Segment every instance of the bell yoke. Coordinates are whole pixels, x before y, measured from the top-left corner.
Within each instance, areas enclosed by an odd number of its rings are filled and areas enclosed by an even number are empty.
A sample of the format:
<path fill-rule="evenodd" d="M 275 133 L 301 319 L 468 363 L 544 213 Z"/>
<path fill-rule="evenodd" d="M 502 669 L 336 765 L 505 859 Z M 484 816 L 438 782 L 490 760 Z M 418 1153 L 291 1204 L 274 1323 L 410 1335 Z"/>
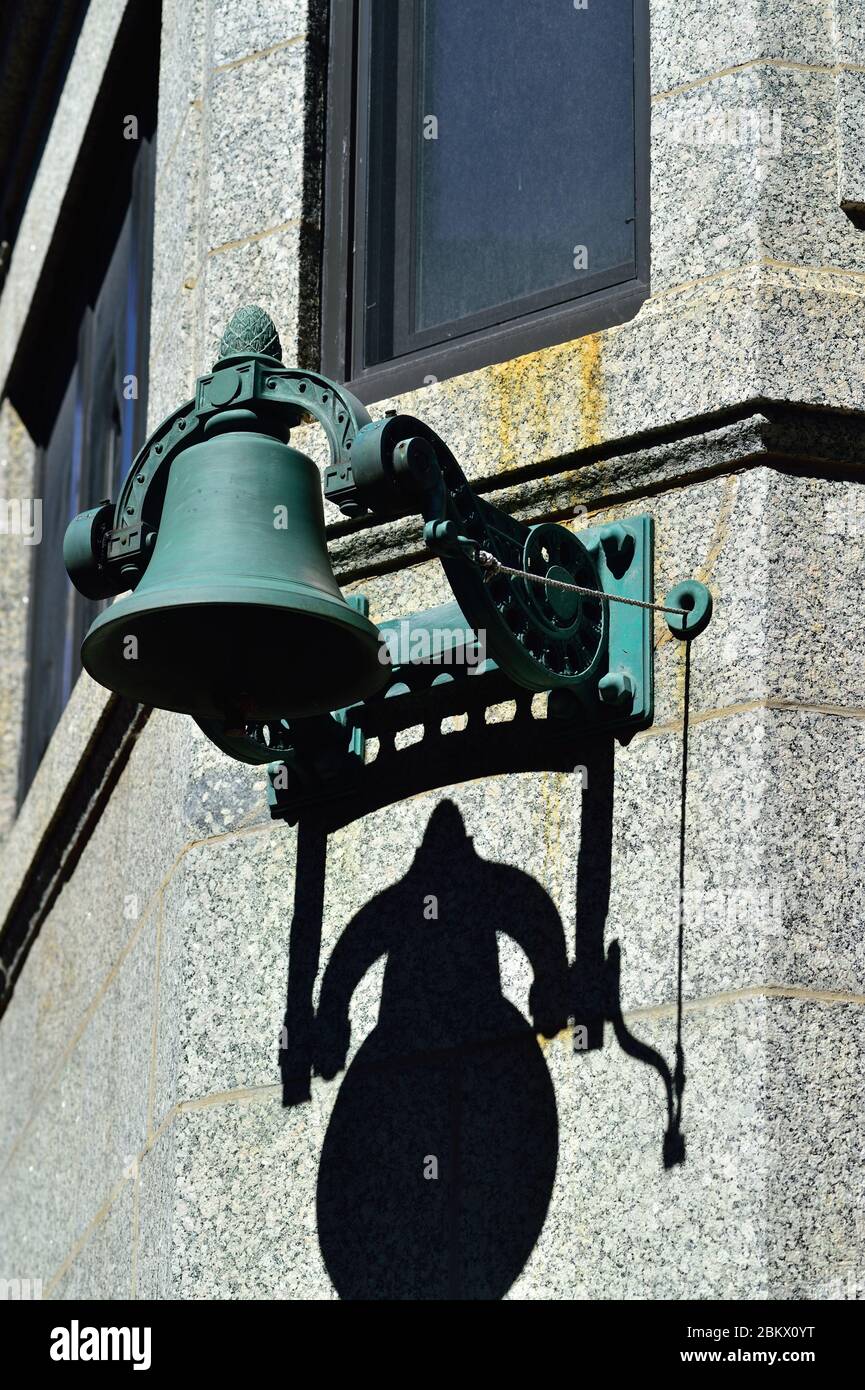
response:
<path fill-rule="evenodd" d="M 277 330 L 264 310 L 250 306 L 233 315 L 212 372 L 198 379 L 195 396 L 164 420 L 139 452 L 115 507 L 107 501 L 75 518 L 66 532 L 63 559 L 78 590 L 95 600 L 125 594 L 98 615 L 82 643 L 83 666 L 95 680 L 132 700 L 192 715 L 221 747 L 250 762 L 274 756 L 270 740 L 257 758 L 248 748 L 262 725 L 312 719 L 405 690 L 388 658 L 387 633 L 368 620 L 364 600 L 343 597 L 328 559 L 320 472 L 314 461 L 288 444 L 290 431 L 314 419 L 323 427 L 331 447 L 323 494 L 354 522 L 421 515 L 425 545 L 440 558 L 458 603 L 447 608 L 448 627 L 473 630 L 484 638 L 485 669 L 499 671 L 523 690 L 557 692 L 557 709 L 616 729 L 645 727 L 652 719 L 652 520 L 646 516 L 576 533 L 556 524 L 526 525 L 475 494 L 445 443 L 423 421 L 396 413 L 374 421 L 353 394 L 316 373 L 283 367 Z M 712 602 L 703 585 L 679 585 L 679 618 L 668 620 L 676 636 L 689 639 L 706 626 Z M 428 624 L 440 609 L 412 617 L 413 626 Z M 230 739 L 245 735 L 247 745 L 238 752 Z"/>

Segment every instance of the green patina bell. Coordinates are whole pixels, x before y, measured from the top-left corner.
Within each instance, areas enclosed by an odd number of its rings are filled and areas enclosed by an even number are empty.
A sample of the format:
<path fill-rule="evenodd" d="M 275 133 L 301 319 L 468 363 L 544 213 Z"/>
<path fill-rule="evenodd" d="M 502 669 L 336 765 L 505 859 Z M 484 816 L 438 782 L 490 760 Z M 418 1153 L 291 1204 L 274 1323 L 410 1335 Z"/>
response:
<path fill-rule="evenodd" d="M 239 729 L 248 723 L 319 715 L 363 699 L 381 689 L 389 675 L 376 627 L 345 600 L 333 575 L 327 554 L 320 475 L 314 462 L 285 442 L 286 429 L 271 414 L 239 399 L 251 372 L 278 366 L 282 351 L 271 319 L 255 305 L 238 311 L 225 331 L 214 373 L 199 383 L 199 403 L 205 402 L 203 438 L 186 443 L 191 419 L 183 407 L 148 440 L 118 509 L 124 520 L 99 547 L 100 507 L 71 523 L 65 555 L 77 585 L 98 597 L 138 583 L 136 589 L 98 615 L 82 645 L 83 666 L 96 681 L 133 700 Z M 160 492 L 147 470 L 169 452 L 164 442 L 169 427 L 179 442 L 173 452 L 155 530 L 142 525 L 151 494 Z M 94 538 L 97 558 L 118 551 L 111 578 L 102 562 L 93 570 L 87 558 Z M 146 542 L 146 557 L 132 551 Z"/>
<path fill-rule="evenodd" d="M 334 578 L 327 555 L 319 473 L 311 459 L 277 439 L 258 432 L 239 430 L 217 435 L 181 452 L 172 465 L 153 555 L 136 591 L 107 608 L 93 623 L 81 649 L 84 666 L 97 682 L 140 702 L 230 724 L 319 714 L 363 698 L 381 687 L 388 673 L 381 661 L 377 627 L 347 604 Z"/>

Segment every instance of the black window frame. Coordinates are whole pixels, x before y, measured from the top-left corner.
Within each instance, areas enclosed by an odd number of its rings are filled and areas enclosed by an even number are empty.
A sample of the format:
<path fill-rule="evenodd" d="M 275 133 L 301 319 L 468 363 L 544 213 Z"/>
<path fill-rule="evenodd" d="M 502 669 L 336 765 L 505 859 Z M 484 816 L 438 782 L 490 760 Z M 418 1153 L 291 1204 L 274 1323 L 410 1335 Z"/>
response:
<path fill-rule="evenodd" d="M 562 287 L 537 293 L 508 307 L 517 311 L 504 318 L 502 305 L 460 321 L 458 332 L 444 338 L 441 326 L 400 338 L 400 322 L 406 322 L 406 313 L 393 313 L 396 357 L 364 366 L 364 346 L 367 328 L 363 307 L 365 256 L 388 255 L 388 247 L 367 246 L 365 208 L 371 192 L 365 134 L 370 116 L 370 56 L 373 0 L 331 0 L 324 189 L 324 241 L 321 296 L 321 370 L 346 385 L 366 403 L 420 388 L 427 381 L 441 380 L 566 342 L 627 321 L 636 314 L 650 292 L 650 149 L 649 0 L 632 0 L 634 17 L 634 99 L 635 259 L 625 279 L 620 268 L 580 279 L 581 294 L 562 301 Z M 394 70 L 404 75 L 385 100 L 403 110 L 412 101 L 418 73 L 416 37 L 421 0 L 399 0 L 401 12 L 411 8 L 413 20 L 400 26 Z M 407 121 L 393 136 L 398 177 L 412 177 L 417 144 Z M 410 235 L 414 198 L 408 197 L 399 235 L 403 244 Z M 402 299 L 411 302 L 406 257 L 401 257 Z"/>
<path fill-rule="evenodd" d="M 27 202 L 89 7 L 89 0 L 28 0 L 27 6 L 9 2 L 0 13 L 0 70 L 4 74 L 0 93 L 0 288 L 5 280 Z"/>
<path fill-rule="evenodd" d="M 161 13 L 161 0 L 128 0 L 82 141 L 8 375 L 5 392 L 35 445 L 34 495 L 42 501 L 43 536 L 30 553 L 27 660 L 18 765 L 17 805 L 22 805 L 80 672 L 80 641 L 101 605 L 76 593 L 61 561 L 63 532 L 71 517 L 105 499 L 143 442 L 146 430 L 149 363 Z M 59 415 L 72 406 L 75 430 L 69 444 Z M 137 130 L 128 130 L 127 114 L 137 116 Z M 135 376 L 135 392 L 128 390 L 128 376 Z"/>
<path fill-rule="evenodd" d="M 53 433 L 60 412 L 36 446 L 35 469 L 36 495 L 42 500 L 45 535 L 32 556 L 27 647 L 27 672 L 18 790 L 19 806 L 27 793 L 81 671 L 80 646 L 91 623 L 109 601 L 91 601 L 76 591 L 63 570 L 61 550 L 65 528 L 75 515 L 114 496 L 146 436 L 155 170 L 155 141 L 142 137 L 137 143 L 130 201 L 115 247 L 119 254 L 122 235 L 127 239 L 116 279 L 109 291 L 107 272 L 93 303 L 83 305 L 77 332 L 77 353 L 70 365 L 64 400 L 74 420 L 70 455 L 59 456 Z M 125 393 L 128 376 L 135 377 L 135 395 Z M 118 355 L 117 331 L 123 327 L 122 360 Z M 96 349 L 99 337 L 108 340 L 108 353 Z M 105 315 L 100 336 L 96 318 Z"/>

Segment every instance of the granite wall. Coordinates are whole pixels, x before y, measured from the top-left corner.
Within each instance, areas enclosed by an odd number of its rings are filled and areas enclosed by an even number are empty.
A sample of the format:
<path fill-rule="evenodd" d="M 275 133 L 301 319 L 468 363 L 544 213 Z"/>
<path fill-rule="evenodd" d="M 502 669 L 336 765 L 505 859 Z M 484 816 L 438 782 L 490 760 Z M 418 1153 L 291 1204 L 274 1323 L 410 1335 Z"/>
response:
<path fill-rule="evenodd" d="M 711 586 L 717 614 L 690 659 L 659 620 L 655 632 L 656 720 L 625 748 L 586 743 L 584 774 L 518 772 L 418 794 L 331 832 L 270 822 L 261 772 L 226 760 L 182 717 L 157 712 L 133 729 L 98 813 L 76 821 L 74 862 L 42 917 L 0 1025 L 1 1277 L 42 1279 L 46 1297 L 247 1298 L 503 1296 L 522 1298 L 861 1297 L 865 1279 L 862 1155 L 863 841 L 858 772 L 865 736 L 861 593 L 865 572 L 862 330 L 865 289 L 861 118 L 865 31 L 859 0 L 652 0 L 652 295 L 632 323 L 377 404 L 420 414 L 446 438 L 471 478 L 496 502 L 524 518 L 574 518 L 574 526 L 650 511 L 657 521 L 656 592 L 692 574 Z M 315 363 L 324 17 L 320 0 L 164 0 L 149 415 L 155 425 L 209 365 L 223 323 L 240 302 L 262 302 L 280 327 L 287 362 Z M 1 539 L 3 671 L 0 683 L 2 921 L 19 916 L 40 852 L 62 856 L 53 833 L 113 704 L 83 676 L 18 818 L 7 790 L 20 707 L 26 577 L 20 552 Z M 445 600 L 446 583 L 407 522 L 351 530 L 329 513 L 334 567 L 380 619 Z M 68 178 L 70 129 L 58 119 L 46 149 L 33 237 L 19 241 L 0 304 L 0 345 L 7 365 Z M 332 961 L 325 1001 L 351 996 L 349 1069 L 283 1096 L 279 1063 L 295 1048 Z M 540 1043 L 532 1031 L 532 968 L 557 970 L 568 953 L 573 1026 Z M 91 102 L 119 1 L 94 0 L 68 83 L 78 106 Z M 24 470 L 28 452 L 4 406 L 1 467 Z M 455 1064 L 444 1024 L 458 1000 L 471 1043 Z M 322 441 L 310 430 L 296 441 L 323 462 Z M 438 923 L 423 917 L 429 893 L 446 906 Z M 294 993 L 285 1009 L 290 936 Z"/>

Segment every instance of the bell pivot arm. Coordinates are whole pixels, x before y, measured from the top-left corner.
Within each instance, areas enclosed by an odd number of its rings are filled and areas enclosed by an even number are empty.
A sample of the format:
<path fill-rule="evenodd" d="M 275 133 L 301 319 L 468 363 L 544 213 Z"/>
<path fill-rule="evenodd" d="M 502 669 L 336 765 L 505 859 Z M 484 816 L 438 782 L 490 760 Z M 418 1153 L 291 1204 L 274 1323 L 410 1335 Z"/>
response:
<path fill-rule="evenodd" d="M 330 469 L 325 479 L 325 494 L 349 515 L 401 516 L 419 512 L 424 522 L 424 541 L 440 559 L 453 592 L 469 624 L 484 635 L 489 656 L 520 686 L 536 691 L 581 686 L 594 672 L 601 661 L 607 633 L 607 610 L 603 602 L 499 573 L 490 582 L 476 559 L 482 549 L 508 567 L 598 590 L 602 587 L 596 559 L 576 534 L 557 524 L 527 525 L 477 496 L 449 448 L 429 426 L 411 416 L 394 415 L 362 428 L 349 455 L 344 453 L 341 473 Z"/>

